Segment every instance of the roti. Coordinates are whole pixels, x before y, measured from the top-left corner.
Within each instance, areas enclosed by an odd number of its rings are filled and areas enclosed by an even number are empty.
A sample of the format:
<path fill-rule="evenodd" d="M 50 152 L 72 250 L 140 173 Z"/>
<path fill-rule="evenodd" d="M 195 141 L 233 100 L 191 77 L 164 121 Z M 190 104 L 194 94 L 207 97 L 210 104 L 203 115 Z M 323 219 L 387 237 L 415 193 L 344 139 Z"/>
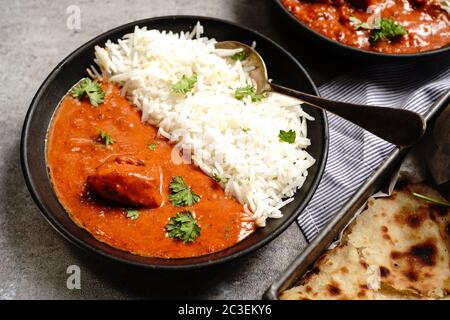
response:
<path fill-rule="evenodd" d="M 303 279 L 300 285 L 284 292 L 279 298 L 283 299 L 437 299 L 448 298 L 450 291 L 450 209 L 437 206 L 413 196 L 411 192 L 417 192 L 437 199 L 441 198 L 435 191 L 423 185 L 411 185 L 397 190 L 389 197 L 369 200 L 367 209 L 357 217 L 346 230 L 340 244 L 335 248 L 325 253 L 316 264 L 314 269 Z M 341 270 L 348 270 L 347 274 Z"/>
<path fill-rule="evenodd" d="M 367 283 L 367 279 L 370 275 L 364 262 L 360 260 L 357 250 L 353 246 L 341 245 L 336 248 L 329 251 L 320 258 L 313 270 L 310 271 L 305 278 L 303 283 L 299 286 L 286 291 L 281 295 L 281 299 L 315 300 L 330 299 L 350 299 L 373 298 L 373 292 L 369 290 Z"/>

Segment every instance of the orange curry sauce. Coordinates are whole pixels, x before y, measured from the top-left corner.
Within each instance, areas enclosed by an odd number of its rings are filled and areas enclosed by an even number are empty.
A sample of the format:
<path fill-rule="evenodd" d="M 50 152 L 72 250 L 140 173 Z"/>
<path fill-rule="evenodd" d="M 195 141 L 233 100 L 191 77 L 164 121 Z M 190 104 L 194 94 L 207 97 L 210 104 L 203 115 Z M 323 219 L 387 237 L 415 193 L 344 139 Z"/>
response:
<path fill-rule="evenodd" d="M 388 53 L 413 53 L 431 50 L 443 47 L 450 44 L 450 15 L 438 5 L 437 0 L 282 0 L 283 5 L 289 9 L 297 18 L 316 31 L 332 39 L 348 45 L 366 50 Z M 379 10 L 381 17 L 391 19 L 400 24 L 407 30 L 407 34 L 391 41 L 379 41 L 372 46 L 369 42 L 370 30 L 360 29 L 356 31 L 349 18 L 353 16 L 365 23 L 372 14 L 366 11 L 369 6 L 373 9 Z"/>
<path fill-rule="evenodd" d="M 119 87 L 104 84 L 107 95 L 103 104 L 96 108 L 86 100 L 80 101 L 67 95 L 59 106 L 49 130 L 47 146 L 47 161 L 51 177 L 58 199 L 75 222 L 99 240 L 112 246 L 138 255 L 167 258 L 175 258 L 199 256 L 222 250 L 235 244 L 254 229 L 253 223 L 246 222 L 243 206 L 234 199 L 227 197 L 219 184 L 191 164 L 174 164 L 171 159 L 172 145 L 165 140 L 157 137 L 157 128 L 141 123 L 141 112 L 120 95 Z M 118 156 L 132 156 L 147 164 L 156 165 L 162 170 L 162 191 L 163 203 L 160 207 L 152 209 L 138 208 L 140 216 L 134 221 L 126 217 L 126 210 L 131 208 L 103 201 L 94 196 L 87 190 L 86 180 L 99 166 Z M 181 240 L 167 237 L 165 227 L 171 217 L 184 210 L 194 212 L 202 233 L 192 242 L 185 244 Z M 193 191 L 201 196 L 201 200 L 191 207 L 174 207 L 168 199 L 170 180 L 175 176 L 182 176 Z M 98 142 L 99 129 L 108 132 L 116 143 L 106 146 Z M 156 144 L 155 150 L 148 149 L 148 144 Z"/>

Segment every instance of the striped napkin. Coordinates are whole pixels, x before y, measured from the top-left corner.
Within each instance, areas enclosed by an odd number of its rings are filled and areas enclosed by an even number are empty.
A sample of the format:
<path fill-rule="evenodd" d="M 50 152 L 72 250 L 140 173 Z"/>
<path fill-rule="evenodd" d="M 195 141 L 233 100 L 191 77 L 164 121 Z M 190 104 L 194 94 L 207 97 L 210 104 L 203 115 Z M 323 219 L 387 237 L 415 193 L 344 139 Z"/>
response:
<path fill-rule="evenodd" d="M 311 201 L 298 220 L 300 226 L 308 241 L 311 241 L 339 210 L 374 172 L 394 147 L 390 144 L 354 125 L 338 117 L 328 113 L 330 132 L 330 142 L 328 159 L 323 177 L 317 191 Z M 439 60 L 402 64 L 377 66 L 340 76 L 320 87 L 319 92 L 324 97 L 353 103 L 397 107 L 403 108 L 426 114 L 433 102 L 450 89 L 450 60 L 447 56 Z"/>

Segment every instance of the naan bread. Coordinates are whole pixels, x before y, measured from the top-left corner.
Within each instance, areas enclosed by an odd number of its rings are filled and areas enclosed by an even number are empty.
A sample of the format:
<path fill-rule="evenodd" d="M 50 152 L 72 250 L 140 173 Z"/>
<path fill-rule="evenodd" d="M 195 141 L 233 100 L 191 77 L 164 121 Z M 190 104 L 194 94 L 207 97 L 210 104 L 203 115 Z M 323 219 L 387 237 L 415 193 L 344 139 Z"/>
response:
<path fill-rule="evenodd" d="M 390 198 L 370 199 L 368 208 L 364 214 L 360 215 L 350 229 L 347 240 L 349 244 L 358 250 L 362 259 L 369 265 L 374 265 L 379 268 L 382 284 L 401 292 L 431 298 L 441 298 L 450 293 L 450 276 L 448 244 L 443 236 L 440 224 L 446 224 L 437 222 L 438 216 L 435 207 L 426 202 L 415 197 L 410 192 L 417 191 L 431 196 L 432 191 L 422 186 L 417 186 L 394 192 Z M 446 214 L 442 219 L 448 219 L 448 210 L 445 210 Z"/>
<path fill-rule="evenodd" d="M 345 245 L 340 245 L 322 256 L 316 264 L 315 268 L 307 274 L 302 285 L 285 291 L 280 297 L 280 299 L 310 300 L 337 299 L 349 299 L 374 298 L 372 291 L 368 290 L 367 278 L 371 276 L 366 264 L 360 260 L 357 250 L 353 247 Z"/>
<path fill-rule="evenodd" d="M 339 246 L 329 251 L 317 262 L 314 270 L 307 275 L 299 286 L 285 291 L 279 299 L 437 299 L 448 298 L 450 292 L 450 210 L 447 208 L 435 206 L 412 195 L 413 191 L 439 199 L 440 197 L 434 190 L 422 185 L 412 185 L 396 191 L 389 197 L 369 200 L 368 207 L 346 230 Z M 340 270 L 349 270 L 345 274 Z"/>

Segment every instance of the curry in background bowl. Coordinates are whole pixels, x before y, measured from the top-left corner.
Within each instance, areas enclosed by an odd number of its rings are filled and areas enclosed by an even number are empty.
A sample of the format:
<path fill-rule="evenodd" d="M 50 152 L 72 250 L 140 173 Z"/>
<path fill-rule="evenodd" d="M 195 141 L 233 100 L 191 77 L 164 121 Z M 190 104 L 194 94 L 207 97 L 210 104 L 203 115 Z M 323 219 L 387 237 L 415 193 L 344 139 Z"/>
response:
<path fill-rule="evenodd" d="M 299 21 L 315 31 L 334 41 L 356 48 L 379 53 L 392 54 L 411 54 L 435 50 L 448 46 L 450 42 L 450 3 L 446 0 L 281 0 L 281 4 L 295 16 Z"/>

